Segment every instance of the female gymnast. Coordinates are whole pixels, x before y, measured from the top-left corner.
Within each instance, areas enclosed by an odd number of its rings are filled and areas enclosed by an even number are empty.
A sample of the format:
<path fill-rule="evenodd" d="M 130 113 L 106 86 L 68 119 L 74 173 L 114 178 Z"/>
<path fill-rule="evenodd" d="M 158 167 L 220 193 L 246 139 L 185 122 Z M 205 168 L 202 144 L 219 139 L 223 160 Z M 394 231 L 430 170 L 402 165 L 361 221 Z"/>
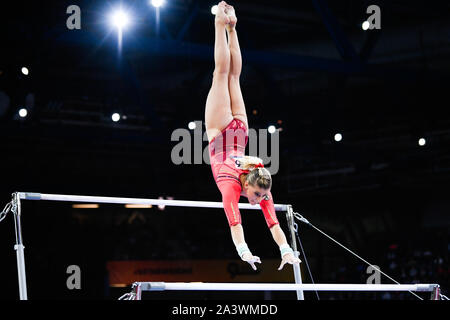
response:
<path fill-rule="evenodd" d="M 244 155 L 245 149 L 248 139 L 248 124 L 246 112 L 239 81 L 242 65 L 242 61 L 236 28 L 237 19 L 234 8 L 222 0 L 218 5 L 218 10 L 215 17 L 215 39 L 214 52 L 215 68 L 213 75 L 212 85 L 206 100 L 205 117 L 205 123 L 209 144 L 209 152 L 213 176 L 221 193 L 225 211 L 231 231 L 232 239 L 242 260 L 247 262 L 256 270 L 255 263 L 261 263 L 260 257 L 252 255 L 245 241 L 238 204 L 241 195 L 247 198 L 252 205 L 259 203 L 274 240 L 279 245 L 282 260 L 278 270 L 281 270 L 286 263 L 300 263 L 299 259 L 294 256 L 293 251 L 287 243 L 285 235 L 280 226 L 275 213 L 273 199 L 270 191 L 272 183 L 270 172 L 263 166 L 261 159 Z"/>

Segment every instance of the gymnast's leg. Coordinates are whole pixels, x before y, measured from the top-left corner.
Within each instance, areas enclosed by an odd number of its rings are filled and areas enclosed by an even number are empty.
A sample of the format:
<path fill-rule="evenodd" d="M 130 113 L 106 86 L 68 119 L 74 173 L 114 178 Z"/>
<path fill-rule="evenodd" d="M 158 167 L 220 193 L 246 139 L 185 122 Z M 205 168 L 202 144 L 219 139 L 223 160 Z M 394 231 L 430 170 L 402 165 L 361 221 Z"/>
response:
<path fill-rule="evenodd" d="M 234 8 L 230 5 L 226 5 L 226 12 L 230 19 L 230 22 L 227 26 L 227 31 L 229 42 L 229 48 L 231 56 L 229 77 L 228 78 L 228 82 L 231 104 L 231 109 L 233 118 L 237 118 L 244 122 L 248 130 L 248 123 L 246 110 L 241 90 L 239 81 L 242 68 L 242 58 L 236 28 L 237 19 L 236 17 Z"/>
<path fill-rule="evenodd" d="M 233 119 L 231 108 L 230 94 L 228 87 L 228 77 L 230 69 L 230 49 L 229 51 L 226 35 L 226 24 L 229 23 L 229 17 L 225 14 L 226 5 L 223 0 L 218 6 L 218 11 L 215 18 L 215 40 L 214 51 L 215 69 L 213 75 L 212 85 L 208 94 L 205 110 L 205 124 L 209 142 L 224 129 Z"/>

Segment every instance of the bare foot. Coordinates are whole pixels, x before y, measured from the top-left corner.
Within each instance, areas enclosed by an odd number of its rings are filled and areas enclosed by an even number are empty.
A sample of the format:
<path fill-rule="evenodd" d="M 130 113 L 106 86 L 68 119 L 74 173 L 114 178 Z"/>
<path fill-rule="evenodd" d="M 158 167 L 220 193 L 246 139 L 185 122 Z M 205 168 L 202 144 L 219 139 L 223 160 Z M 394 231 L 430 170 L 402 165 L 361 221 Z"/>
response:
<path fill-rule="evenodd" d="M 220 24 L 227 25 L 230 23 L 230 19 L 226 13 L 226 5 L 225 1 L 222 1 L 217 5 L 218 9 L 215 18 L 215 22 Z"/>
<path fill-rule="evenodd" d="M 230 5 L 226 4 L 226 8 L 225 12 L 229 18 L 229 22 L 230 21 L 227 26 L 228 27 L 232 29 L 233 28 L 234 28 L 237 22 L 237 18 L 235 12 L 234 7 Z"/>

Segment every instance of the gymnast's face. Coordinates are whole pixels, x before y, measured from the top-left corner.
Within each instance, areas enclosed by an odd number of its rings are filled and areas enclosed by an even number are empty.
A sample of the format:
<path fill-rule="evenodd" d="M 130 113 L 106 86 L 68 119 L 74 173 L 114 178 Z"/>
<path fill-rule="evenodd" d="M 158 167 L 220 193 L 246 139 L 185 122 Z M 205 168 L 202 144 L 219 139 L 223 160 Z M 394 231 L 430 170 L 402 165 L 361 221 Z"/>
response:
<path fill-rule="evenodd" d="M 258 186 L 254 186 L 246 182 L 246 192 L 249 203 L 253 205 L 258 204 L 263 200 L 269 197 L 269 195 L 268 194 L 270 190 L 261 188 Z"/>

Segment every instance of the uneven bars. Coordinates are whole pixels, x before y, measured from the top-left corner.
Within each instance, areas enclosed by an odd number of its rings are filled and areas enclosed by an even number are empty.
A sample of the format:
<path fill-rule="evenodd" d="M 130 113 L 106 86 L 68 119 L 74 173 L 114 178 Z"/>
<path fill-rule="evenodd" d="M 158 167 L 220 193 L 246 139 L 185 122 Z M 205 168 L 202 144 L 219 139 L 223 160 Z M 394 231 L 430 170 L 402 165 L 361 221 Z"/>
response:
<path fill-rule="evenodd" d="M 280 283 L 195 283 L 173 282 L 135 282 L 133 286 L 139 287 L 141 291 L 186 290 L 217 291 L 295 291 L 299 290 L 308 291 L 408 291 L 431 292 L 440 285 L 436 284 L 350 284 L 302 284 Z"/>
<path fill-rule="evenodd" d="M 71 195 L 53 194 L 49 194 L 26 192 L 14 192 L 12 195 L 13 199 L 11 203 L 12 205 L 11 211 L 14 211 L 15 221 L 16 243 L 15 247 L 17 259 L 17 263 L 19 284 L 19 294 L 21 300 L 27 300 L 27 290 L 24 251 L 24 247 L 22 242 L 21 219 L 21 200 L 36 200 L 74 202 L 83 202 L 87 203 L 91 202 L 115 204 L 145 204 L 171 206 L 192 207 L 219 208 L 223 208 L 223 202 L 194 201 L 176 200 L 152 199 L 114 197 L 92 196 Z M 258 205 L 242 204 L 238 204 L 239 209 L 244 209 L 257 210 L 262 208 Z M 283 204 L 274 204 L 275 211 L 288 211 L 289 205 Z"/>
<path fill-rule="evenodd" d="M 223 202 L 196 201 L 178 200 L 151 199 L 131 198 L 112 197 L 94 196 L 69 195 L 53 194 L 32 193 L 28 192 L 17 192 L 18 195 L 21 200 L 38 200 L 55 201 L 74 202 L 97 203 L 122 204 L 140 204 L 163 205 L 168 206 L 191 207 L 218 208 L 223 208 Z M 243 204 L 239 203 L 239 209 L 247 209 L 254 210 L 261 209 L 259 205 Z M 274 204 L 275 211 L 287 211 L 288 204 Z"/>

